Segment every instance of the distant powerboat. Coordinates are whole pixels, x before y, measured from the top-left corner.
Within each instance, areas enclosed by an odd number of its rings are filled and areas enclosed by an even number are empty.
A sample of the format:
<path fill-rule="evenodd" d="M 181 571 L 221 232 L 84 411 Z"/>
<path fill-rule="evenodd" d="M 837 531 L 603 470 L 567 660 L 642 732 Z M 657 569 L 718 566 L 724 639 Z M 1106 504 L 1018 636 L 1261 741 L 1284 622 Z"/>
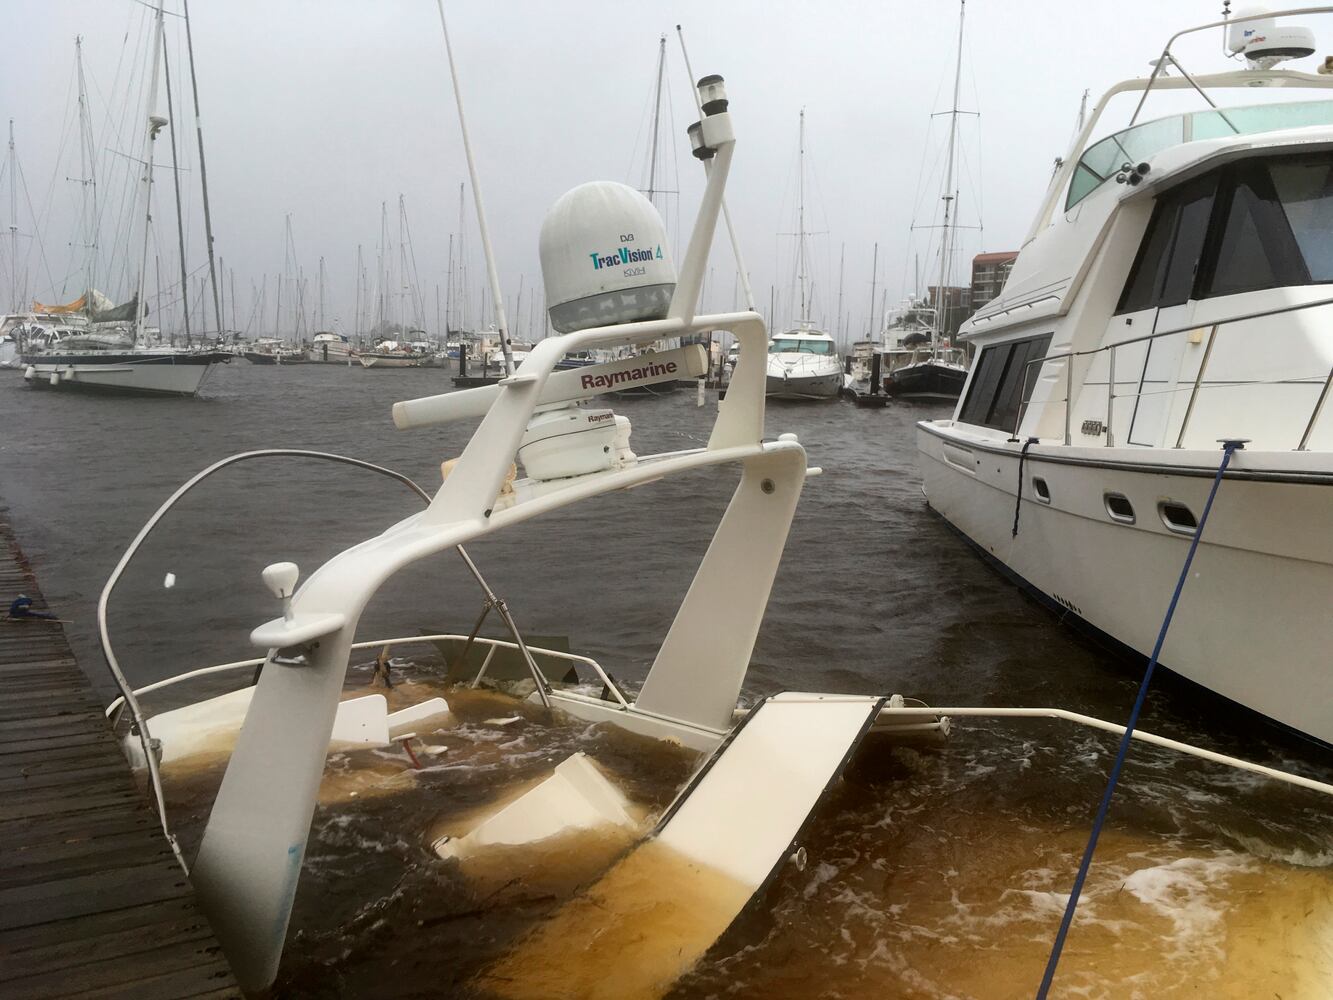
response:
<path fill-rule="evenodd" d="M 806 281 L 806 232 L 804 228 L 804 132 L 805 113 L 802 109 L 799 120 L 797 274 L 800 296 L 799 321 L 796 328 L 773 336 L 768 347 L 766 394 L 774 398 L 799 400 L 836 399 L 845 385 L 844 372 L 835 341 L 829 334 L 816 328 L 810 321 L 811 294 Z"/>
<path fill-rule="evenodd" d="M 320 332 L 315 335 L 306 356 L 308 360 L 315 363 L 342 364 L 349 364 L 352 358 L 352 349 L 348 336 L 329 332 Z"/>
<path fill-rule="evenodd" d="M 241 350 L 241 356 L 251 363 L 261 365 L 286 365 L 307 363 L 309 359 L 304 351 L 299 348 L 293 347 L 276 338 L 262 338 L 252 343 L 250 348 Z"/>
<path fill-rule="evenodd" d="M 828 334 L 810 326 L 775 335 L 769 342 L 766 385 L 766 395 L 775 398 L 799 400 L 836 398 L 843 386 L 843 370 L 834 339 Z"/>
<path fill-rule="evenodd" d="M 422 367 L 424 362 L 429 356 L 426 352 L 415 349 L 411 346 L 397 341 L 382 341 L 373 350 L 358 352 L 357 359 L 363 368 L 372 369 L 409 368 Z"/>

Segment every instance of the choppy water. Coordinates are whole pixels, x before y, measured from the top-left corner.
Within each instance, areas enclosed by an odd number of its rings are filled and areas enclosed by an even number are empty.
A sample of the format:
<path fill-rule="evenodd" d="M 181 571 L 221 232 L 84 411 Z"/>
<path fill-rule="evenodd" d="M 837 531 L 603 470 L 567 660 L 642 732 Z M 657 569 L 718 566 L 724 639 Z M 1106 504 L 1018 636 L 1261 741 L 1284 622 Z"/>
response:
<path fill-rule="evenodd" d="M 790 868 L 671 992 L 671 997 L 1023 997 L 1034 993 L 1114 747 L 1112 739 L 1047 721 L 963 724 L 943 748 L 869 742 L 817 816 L 807 836 L 808 867 Z M 361 751 L 332 758 L 277 993 L 286 996 L 481 996 L 516 945 L 609 866 L 625 845 L 614 838 L 580 838 L 504 854 L 466 872 L 431 855 L 428 843 L 579 748 L 591 754 L 645 809 L 661 808 L 694 767 L 693 755 L 593 727 L 555 725 L 528 710 L 510 727 L 486 721 L 515 711 L 501 696 L 446 694 L 455 710 L 423 772 L 407 772 L 396 753 Z M 745 689 L 748 700 L 782 689 L 908 694 L 936 704 L 1057 705 L 1120 721 L 1134 699 L 1134 672 L 1077 636 L 991 571 L 922 503 L 911 424 L 941 410 L 898 406 L 875 412 L 832 404 L 769 407 L 769 433 L 795 431 L 825 475 L 808 481 Z M 1059 996 L 1333 996 L 1333 831 L 1321 797 L 1139 747 L 1127 769 L 1060 972 Z M 81 661 L 105 689 L 92 614 L 101 583 L 142 522 L 183 479 L 228 453 L 277 445 L 334 451 L 393 466 L 433 489 L 441 460 L 457 454 L 471 428 L 397 433 L 388 418 L 392 401 L 443 389 L 443 372 L 235 365 L 218 369 L 199 400 L 118 399 L 33 391 L 0 372 L 0 493 L 49 599 L 63 614 Z M 409 491 L 366 473 L 312 462 L 258 461 L 229 470 L 188 498 L 144 549 L 112 606 L 117 649 L 135 684 L 246 655 L 248 629 L 274 612 L 258 570 L 282 558 L 312 569 L 335 552 L 417 508 Z M 631 685 L 643 677 L 735 483 L 698 474 L 599 500 L 534 521 L 469 549 L 526 631 L 561 634 Z M 1330 757 L 1167 676 L 1151 694 L 1142 727 L 1330 780 Z M 363 637 L 408 634 L 420 626 L 466 632 L 481 604 L 455 558 L 441 557 L 392 580 L 362 619 Z M 617 401 L 641 454 L 702 444 L 714 411 L 684 392 L 670 398 Z M 176 774 L 171 789 L 176 822 L 197 833 L 217 770 Z M 602 930 L 569 931 L 567 963 L 606 966 L 606 996 L 617 994 L 617 954 L 598 949 Z M 559 969 L 532 963 L 529 995 L 574 995 Z M 397 694 L 434 690 L 426 654 L 399 672 L 421 683 Z M 669 948 L 680 927 L 662 925 L 654 934 Z M 369 681 L 364 665 L 349 675 L 349 688 Z M 667 870 L 639 885 L 671 885 Z"/>

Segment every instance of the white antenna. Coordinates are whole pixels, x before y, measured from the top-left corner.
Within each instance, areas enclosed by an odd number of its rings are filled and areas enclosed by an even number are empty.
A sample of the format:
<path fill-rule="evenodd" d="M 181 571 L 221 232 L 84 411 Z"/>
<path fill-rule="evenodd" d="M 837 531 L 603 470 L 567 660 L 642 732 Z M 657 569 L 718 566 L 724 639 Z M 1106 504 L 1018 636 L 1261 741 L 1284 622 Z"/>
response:
<path fill-rule="evenodd" d="M 471 182 L 473 189 L 480 233 L 487 267 L 494 312 L 501 342 L 506 377 L 514 375 L 514 366 L 510 340 L 499 279 L 488 231 L 481 188 L 476 171 L 467 128 L 464 110 L 444 12 L 443 0 L 436 0 L 438 8 L 458 113 L 461 133 Z"/>
<path fill-rule="evenodd" d="M 748 274 L 744 264 L 738 239 L 731 220 L 725 197 L 722 198 L 721 210 L 731 244 L 739 278 L 744 292 L 747 309 L 752 312 L 758 312 Z M 690 63 L 683 36 L 681 25 L 677 24 L 676 28 L 687 73 L 691 82 L 690 90 L 694 96 L 697 110 L 701 118 L 704 116 L 702 101 Z M 704 160 L 705 176 L 712 170 L 712 160 Z M 770 315 L 770 323 L 774 321 Z"/>

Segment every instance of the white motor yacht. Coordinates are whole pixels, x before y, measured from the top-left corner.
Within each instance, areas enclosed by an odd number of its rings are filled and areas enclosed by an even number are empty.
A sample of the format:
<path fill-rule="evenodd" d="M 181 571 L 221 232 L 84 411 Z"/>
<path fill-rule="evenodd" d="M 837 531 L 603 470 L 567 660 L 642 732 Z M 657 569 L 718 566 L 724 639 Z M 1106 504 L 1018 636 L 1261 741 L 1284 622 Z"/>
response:
<path fill-rule="evenodd" d="M 314 337 L 307 354 L 308 360 L 315 363 L 350 364 L 353 354 L 349 338 L 345 335 L 328 332 L 318 332 Z"/>
<path fill-rule="evenodd" d="M 1004 291 L 962 327 L 978 354 L 953 418 L 918 423 L 919 455 L 928 502 L 983 553 L 1061 614 L 1080 620 L 1142 657 L 1152 651 L 1187 550 L 1197 543 L 1197 555 L 1160 653 L 1162 666 L 1324 743 L 1333 743 L 1333 407 L 1327 406 L 1333 372 L 1333 239 L 1333 76 L 1273 68 L 1280 61 L 1314 54 L 1313 33 L 1272 19 L 1232 18 L 1228 48 L 1246 60 L 1242 70 L 1160 72 L 1180 60 L 1167 46 L 1152 76 L 1116 84 L 1097 104 L 1055 177 Z M 1139 112 L 1149 91 L 1198 89 L 1201 110 L 1148 121 Z M 1109 100 L 1131 94 L 1139 104 L 1127 127 L 1092 142 Z M 1206 498 L 1220 475 L 1215 510 L 1200 533 Z M 1223 440 L 1240 442 L 1223 474 Z"/>
<path fill-rule="evenodd" d="M 802 327 L 773 336 L 769 341 L 766 390 L 768 396 L 785 399 L 829 399 L 837 397 L 843 385 L 843 370 L 835 342 L 829 334 L 811 327 Z"/>

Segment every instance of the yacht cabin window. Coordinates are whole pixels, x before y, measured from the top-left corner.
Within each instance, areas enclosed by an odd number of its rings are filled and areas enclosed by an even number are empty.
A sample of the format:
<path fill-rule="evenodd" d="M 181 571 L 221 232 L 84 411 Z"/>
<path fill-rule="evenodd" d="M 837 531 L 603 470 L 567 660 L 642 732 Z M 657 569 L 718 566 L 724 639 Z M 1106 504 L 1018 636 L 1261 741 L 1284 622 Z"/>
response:
<path fill-rule="evenodd" d="M 834 354 L 834 344 L 832 340 L 793 338 L 775 338 L 769 342 L 769 354 L 788 353 L 808 353 L 824 355 Z"/>
<path fill-rule="evenodd" d="M 960 422 L 1013 432 L 1021 407 L 1027 403 L 1041 367 L 1039 360 L 1044 358 L 1053 335 L 1047 334 L 984 347 L 978 357 L 966 398 L 958 418 Z"/>
<path fill-rule="evenodd" d="M 1205 174 L 1159 197 L 1117 308 L 1117 314 L 1177 305 L 1187 301 L 1271 288 L 1333 282 L 1333 157 L 1331 153 L 1245 160 Z"/>

